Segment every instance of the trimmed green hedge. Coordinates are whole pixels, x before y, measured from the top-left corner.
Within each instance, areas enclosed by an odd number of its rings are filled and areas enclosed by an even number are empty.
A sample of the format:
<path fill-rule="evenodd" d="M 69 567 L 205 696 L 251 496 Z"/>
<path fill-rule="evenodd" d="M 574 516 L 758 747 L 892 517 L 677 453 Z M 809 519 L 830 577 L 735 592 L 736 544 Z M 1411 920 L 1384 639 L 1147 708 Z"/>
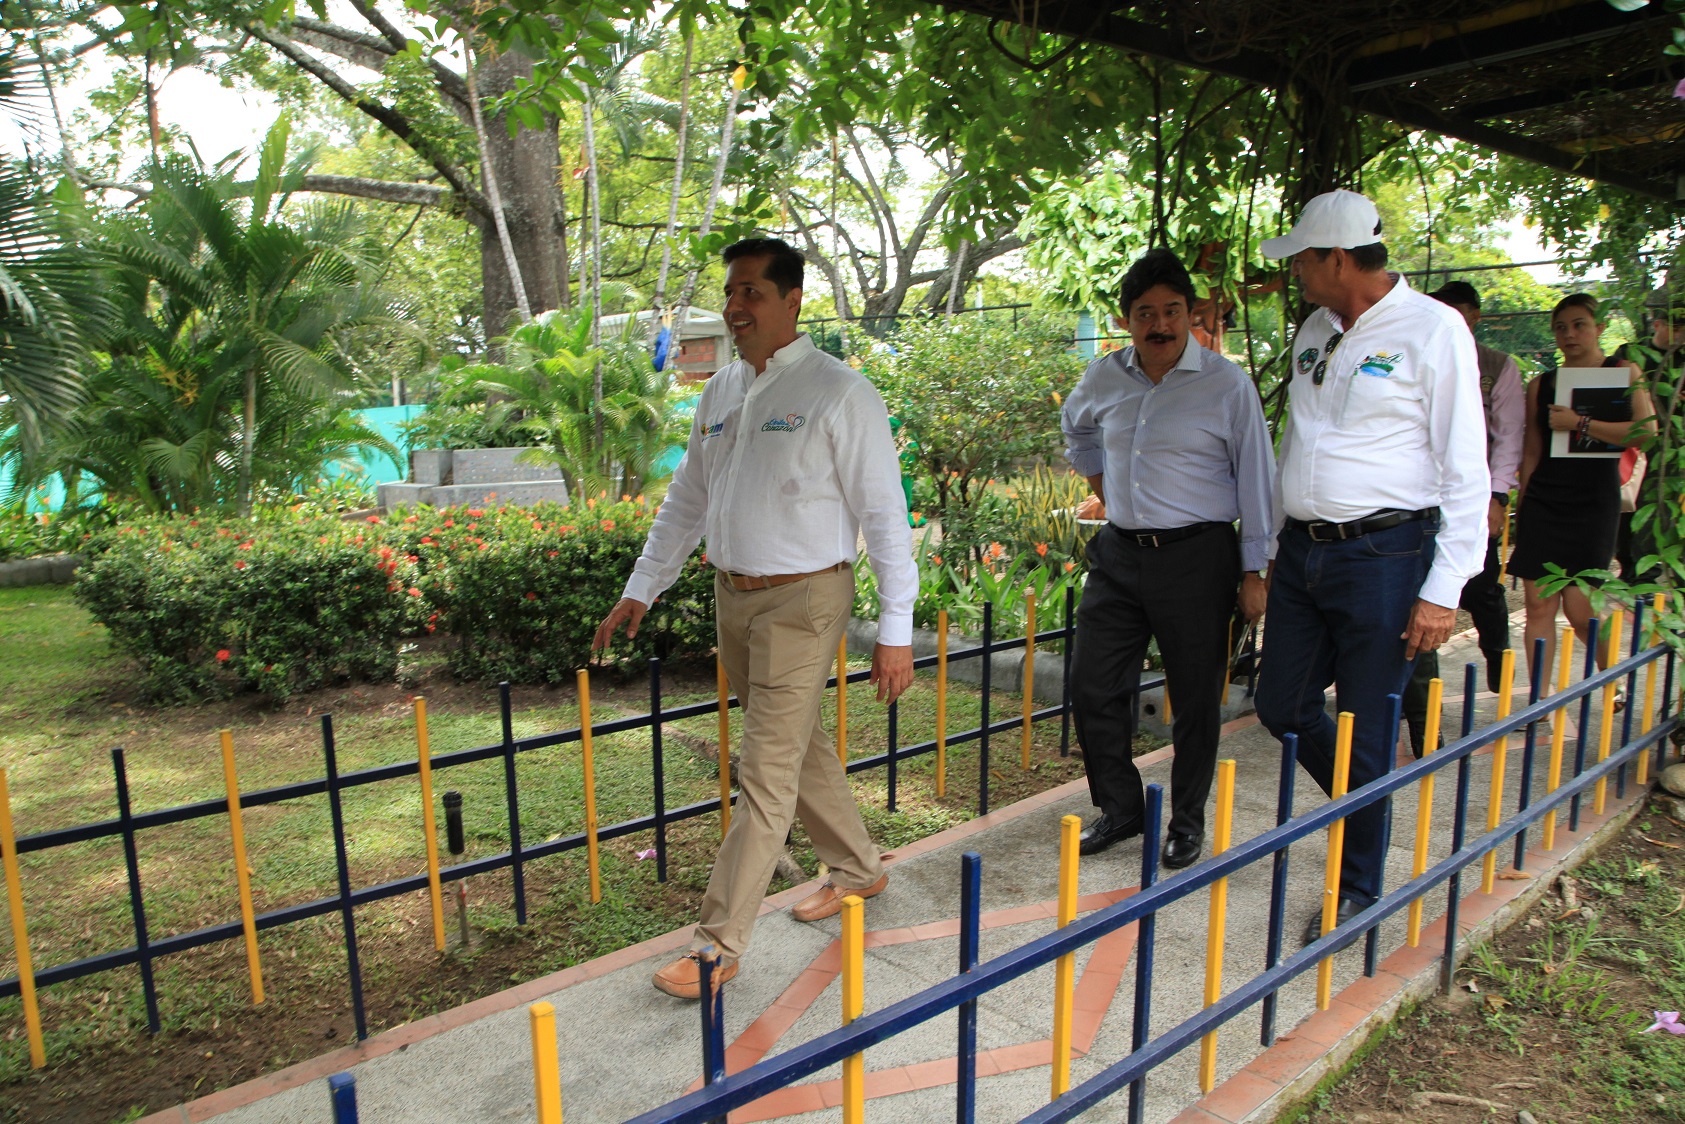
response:
<path fill-rule="evenodd" d="M 141 663 L 152 696 L 181 702 L 251 689 L 278 698 L 345 679 L 390 680 L 397 671 L 399 645 L 407 638 L 433 633 L 451 637 L 450 666 L 462 678 L 562 683 L 589 660 L 593 629 L 618 597 L 654 515 L 641 501 L 565 506 L 419 509 L 352 522 L 299 509 L 272 511 L 255 520 L 170 517 L 128 523 L 91 541 L 91 560 L 79 573 L 75 594 L 122 648 Z M 636 643 L 622 640 L 607 655 L 612 659 L 706 654 L 713 649 L 711 573 L 696 556 L 647 618 Z"/>

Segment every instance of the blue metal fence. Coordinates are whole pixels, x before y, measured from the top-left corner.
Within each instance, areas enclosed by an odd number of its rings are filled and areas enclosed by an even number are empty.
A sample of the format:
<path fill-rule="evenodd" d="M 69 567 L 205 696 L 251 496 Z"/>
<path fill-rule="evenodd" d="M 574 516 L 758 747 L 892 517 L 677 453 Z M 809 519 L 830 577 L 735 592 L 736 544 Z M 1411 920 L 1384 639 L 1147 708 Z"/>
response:
<path fill-rule="evenodd" d="M 1162 793 L 1149 785 L 1140 892 L 979 965 L 976 960 L 982 858 L 970 852 L 961 861 L 961 968 L 952 978 L 728 1076 L 719 1029 L 724 999 L 703 1004 L 703 1088 L 630 1120 L 631 1124 L 695 1124 L 716 1119 L 921 1024 L 955 1012 L 959 1046 L 955 1117 L 963 1124 L 973 1120 L 976 1103 L 976 1003 L 982 996 L 1126 926 L 1138 923 L 1131 1052 L 1022 1120 L 1042 1124 L 1073 1119 L 1127 1087 L 1127 1118 L 1134 1124 L 1144 1119 L 1144 1078 L 1157 1066 L 1255 1006 L 1261 1007 L 1260 1041 L 1267 1046 L 1275 1039 L 1276 994 L 1282 986 L 1368 934 L 1364 972 L 1375 975 L 1378 924 L 1442 885 L 1448 893 L 1442 980 L 1448 989 L 1456 961 L 1461 873 L 1560 808 L 1568 807 L 1574 829 L 1583 795 L 1612 779 L 1620 796 L 1629 766 L 1645 753 L 1655 753 L 1658 765 L 1680 716 L 1670 713 L 1676 657 L 1666 645 L 1637 651 L 1643 623 L 1641 609 L 1633 623 L 1633 655 L 1600 673 L 1587 657 L 1587 676 L 1574 687 L 1541 701 L 1537 676 L 1524 710 L 1474 731 L 1475 665 L 1466 667 L 1463 733 L 1455 742 L 1342 797 L 1290 818 L 1296 750 L 1291 736 L 1282 750 L 1277 826 L 1160 884 L 1157 880 Z M 1281 960 L 1288 847 L 1357 811 L 1449 768 L 1457 773 L 1451 853 L 1311 945 Z M 1154 919 L 1159 911 L 1251 866 L 1273 863 L 1265 965 L 1260 971 L 1203 1010 L 1153 1038 L 1149 1034 L 1155 947 Z M 1538 799 L 1523 785 L 1515 810 L 1494 829 L 1467 839 L 1471 759 L 1481 747 L 1518 732 L 1524 732 L 1523 770 L 1530 780 L 1535 726 L 1554 712 L 1579 704 L 1581 710 L 1573 777 Z M 1630 705 L 1623 720 L 1622 745 L 1601 762 L 1586 765 L 1586 741 L 1591 695 L 1622 678 L 1634 703 L 1638 669 L 1665 660 L 1660 719 L 1647 733 L 1632 737 Z M 1527 856 L 1518 844 L 1515 864 L 1521 868 Z"/>

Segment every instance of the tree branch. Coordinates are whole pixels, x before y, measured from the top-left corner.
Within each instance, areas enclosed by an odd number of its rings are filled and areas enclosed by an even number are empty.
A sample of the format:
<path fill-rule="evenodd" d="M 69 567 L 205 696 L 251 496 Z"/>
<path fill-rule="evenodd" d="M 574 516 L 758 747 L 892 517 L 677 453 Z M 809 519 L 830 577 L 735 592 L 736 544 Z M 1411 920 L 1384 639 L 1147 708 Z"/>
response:
<path fill-rule="evenodd" d="M 396 52 L 378 36 L 355 31 L 330 23 L 304 17 L 295 17 L 292 23 L 292 35 L 295 40 L 372 71 L 381 72 L 385 64 Z"/>
<path fill-rule="evenodd" d="M 464 170 L 444 158 L 404 115 L 366 96 L 348 81 L 302 49 L 299 44 L 283 34 L 254 23 L 246 28 L 251 34 L 285 56 L 296 65 L 326 86 L 343 100 L 385 127 L 437 170 L 443 179 L 481 216 L 491 217 L 491 208 L 484 196 L 468 181 Z"/>
<path fill-rule="evenodd" d="M 407 50 L 410 38 L 387 18 L 375 5 L 364 0 L 350 0 L 351 4 L 370 24 L 376 28 L 395 51 Z M 468 87 L 464 77 L 449 69 L 434 56 L 428 55 L 427 62 L 430 70 L 443 91 L 466 109 L 469 97 Z"/>
<path fill-rule="evenodd" d="M 365 177 L 317 174 L 309 174 L 302 179 L 301 190 L 351 196 L 391 203 L 411 205 L 443 205 L 451 195 L 451 189 L 436 184 L 381 180 Z"/>

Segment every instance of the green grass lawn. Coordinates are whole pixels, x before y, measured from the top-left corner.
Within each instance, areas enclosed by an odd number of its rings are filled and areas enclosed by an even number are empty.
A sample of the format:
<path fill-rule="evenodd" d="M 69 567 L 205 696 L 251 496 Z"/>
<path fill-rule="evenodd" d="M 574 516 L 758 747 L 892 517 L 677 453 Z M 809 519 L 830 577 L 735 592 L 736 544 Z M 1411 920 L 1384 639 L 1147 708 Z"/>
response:
<path fill-rule="evenodd" d="M 19 835 L 116 817 L 111 748 L 123 747 L 136 812 L 224 797 L 218 730 L 232 729 L 243 791 L 322 777 L 321 715 L 331 711 L 341 772 L 416 758 L 413 695 L 426 694 L 433 755 L 502 740 L 496 688 L 452 683 L 437 654 L 420 658 L 416 684 L 347 686 L 296 697 L 282 706 L 244 699 L 180 708 L 151 708 L 136 692 L 132 667 L 62 587 L 0 589 L 0 763 L 7 771 Z M 40 989 L 50 1067 L 29 1071 L 19 999 L 0 1001 L 0 1122 L 59 1119 L 50 1109 L 75 1093 L 94 1119 L 118 1119 L 139 1105 L 152 1111 L 339 1045 L 351 1034 L 344 946 L 337 914 L 266 931 L 260 938 L 268 1002 L 253 1008 L 241 941 L 163 958 L 155 964 L 163 1035 L 148 1038 L 138 970 L 130 967 Z M 371 1032 L 407 1021 L 674 929 L 693 920 L 719 835 L 714 814 L 671 826 L 668 882 L 636 854 L 654 844 L 650 831 L 602 847 L 603 902 L 590 904 L 583 851 L 527 865 L 528 925 L 517 927 L 507 871 L 472 878 L 468 913 L 480 939 L 472 955 L 437 954 L 425 892 L 360 908 L 356 913 Z M 110 838 L 23 856 L 22 881 L 36 970 L 135 943 L 121 842 Z M 239 919 L 227 817 L 215 816 L 142 832 L 137 850 L 152 938 Z M 244 822 L 258 910 L 333 896 L 337 880 L 328 801 L 324 794 L 247 810 Z M 975 814 L 978 776 L 975 742 L 949 752 L 946 796 L 935 798 L 933 754 L 902 765 L 896 812 L 889 812 L 882 769 L 851 778 L 875 839 L 887 850 L 964 821 Z M 354 888 L 425 872 L 420 782 L 413 775 L 344 792 L 348 859 Z M 575 743 L 518 755 L 522 839 L 529 845 L 584 830 L 582 751 Z M 601 826 L 650 813 L 654 796 L 649 732 L 635 731 L 595 739 L 597 813 Z M 509 849 L 503 761 L 494 759 L 434 772 L 435 792 L 462 792 L 469 859 Z M 711 714 L 665 725 L 664 780 L 669 808 L 718 795 L 717 717 Z M 994 738 L 990 773 L 994 808 L 1081 775 L 1079 759 L 1059 757 L 1057 722 L 1037 726 L 1031 770 L 1021 770 L 1017 733 Z M 516 737 L 574 728 L 579 710 L 573 689 L 517 688 L 511 719 Z M 598 723 L 647 711 L 648 682 L 603 671 L 593 676 L 593 719 Z M 871 755 L 886 749 L 887 723 L 868 683 L 849 689 L 849 755 Z M 935 680 L 922 675 L 900 705 L 899 738 L 904 746 L 934 736 Z M 714 699 L 712 668 L 668 669 L 665 708 Z M 976 725 L 980 702 L 974 687 L 955 685 L 947 702 L 950 733 Z M 0 976 L 17 972 L 10 927 L 0 926 Z M 997 721 L 1021 709 L 1020 698 L 1000 693 L 992 706 Z M 798 826 L 793 854 L 810 874 L 816 863 Z M 99 1074 L 110 1094 L 89 1100 L 89 1074 Z"/>

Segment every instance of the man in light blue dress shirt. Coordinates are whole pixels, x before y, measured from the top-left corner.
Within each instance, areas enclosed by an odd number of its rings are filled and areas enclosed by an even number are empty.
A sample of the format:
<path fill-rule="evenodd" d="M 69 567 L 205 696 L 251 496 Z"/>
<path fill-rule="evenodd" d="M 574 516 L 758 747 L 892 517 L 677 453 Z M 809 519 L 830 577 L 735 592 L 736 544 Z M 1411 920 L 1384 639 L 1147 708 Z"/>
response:
<path fill-rule="evenodd" d="M 1141 775 L 1133 762 L 1134 698 L 1149 641 L 1156 637 L 1174 704 L 1171 809 L 1163 860 L 1171 870 L 1191 865 L 1202 852 L 1205 805 L 1213 778 L 1236 603 L 1249 621 L 1261 616 L 1267 597 L 1262 577 L 1271 530 L 1272 448 L 1256 388 L 1240 367 L 1189 337 L 1195 294 L 1190 277 L 1173 253 L 1159 248 L 1134 263 L 1121 285 L 1121 303 L 1133 344 L 1092 363 L 1062 409 L 1067 458 L 1106 504 L 1107 524 L 1088 544 L 1089 573 L 1078 613 L 1072 680 L 1073 713 L 1094 803 L 1102 813 L 1083 829 L 1081 851 L 1089 855 L 1142 832 L 1144 797 Z"/>

